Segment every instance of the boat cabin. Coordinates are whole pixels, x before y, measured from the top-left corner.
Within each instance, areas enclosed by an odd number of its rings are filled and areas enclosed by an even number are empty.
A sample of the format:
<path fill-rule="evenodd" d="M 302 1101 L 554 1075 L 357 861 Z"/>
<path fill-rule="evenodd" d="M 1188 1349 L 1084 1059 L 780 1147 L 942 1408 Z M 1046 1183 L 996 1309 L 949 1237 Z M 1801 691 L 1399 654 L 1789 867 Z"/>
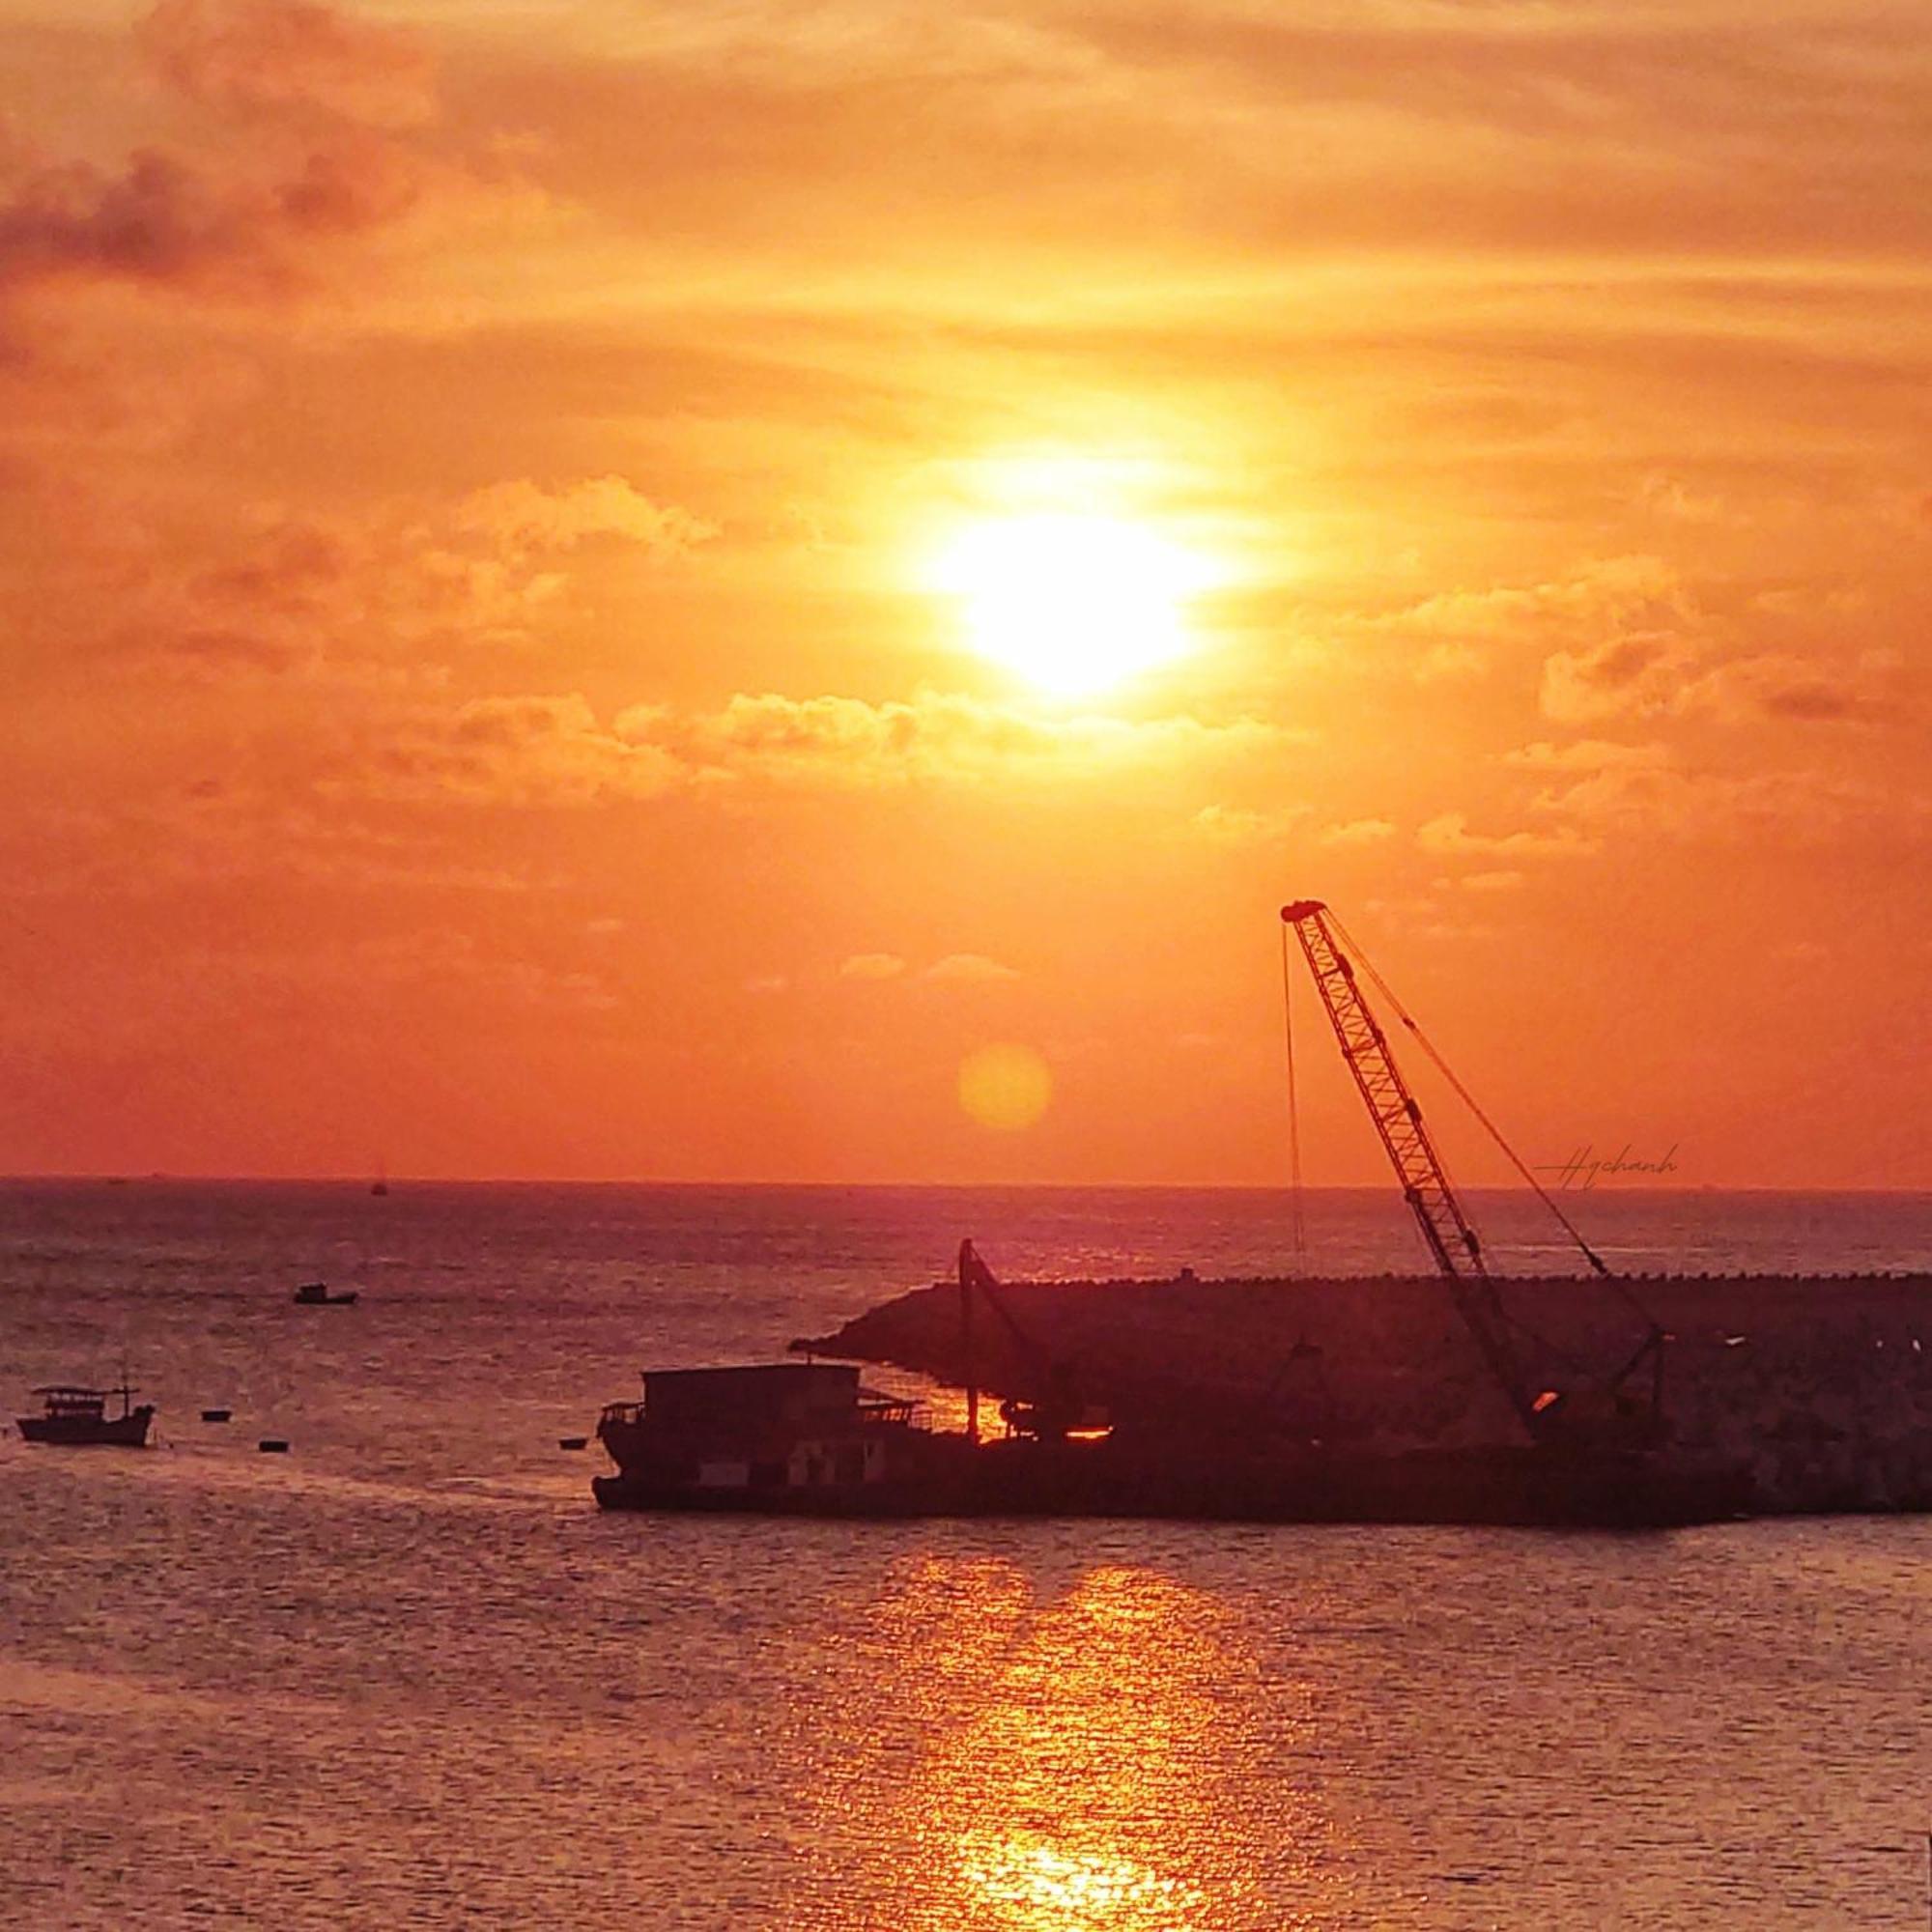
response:
<path fill-rule="evenodd" d="M 625 1476 L 677 1489 L 710 1492 L 772 1492 L 855 1489 L 899 1477 L 924 1436 L 915 1402 L 865 1387 L 854 1365 L 786 1363 L 761 1366 L 646 1372 L 642 1404 L 613 1404 L 604 1410 L 597 1433 Z"/>
<path fill-rule="evenodd" d="M 99 1422 L 104 1417 L 109 1391 L 78 1386 L 61 1385 L 45 1385 L 32 1389 L 31 1394 L 42 1399 L 43 1416 L 48 1419 Z M 127 1395 L 123 1396 L 123 1411 L 127 1410 Z"/>

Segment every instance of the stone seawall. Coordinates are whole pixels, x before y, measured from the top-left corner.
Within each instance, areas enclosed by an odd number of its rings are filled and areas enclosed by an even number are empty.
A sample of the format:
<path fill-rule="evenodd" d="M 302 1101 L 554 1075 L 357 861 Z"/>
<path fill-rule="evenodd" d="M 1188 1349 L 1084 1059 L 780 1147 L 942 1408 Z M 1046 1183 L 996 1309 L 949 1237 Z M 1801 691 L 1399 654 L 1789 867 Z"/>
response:
<path fill-rule="evenodd" d="M 999 1292 L 1012 1326 L 983 1300 L 975 1305 L 973 1358 L 980 1386 L 1000 1397 L 1043 1395 L 1055 1363 L 1066 1364 L 1084 1399 L 1107 1406 L 1120 1427 L 1277 1435 L 1383 1449 L 1516 1439 L 1519 1426 L 1436 1277 L 1010 1283 Z M 1578 1388 L 1618 1369 L 1645 1336 L 1645 1312 L 1666 1329 L 1664 1406 L 1672 1455 L 1748 1463 L 1766 1512 L 1932 1509 L 1932 1276 L 1633 1276 L 1613 1285 L 1585 1277 L 1513 1278 L 1500 1284 L 1525 1371 L 1544 1386 Z M 968 1378 L 958 1288 L 943 1284 L 910 1292 L 863 1314 L 833 1334 L 793 1345 L 823 1355 L 904 1366 L 958 1387 Z"/>

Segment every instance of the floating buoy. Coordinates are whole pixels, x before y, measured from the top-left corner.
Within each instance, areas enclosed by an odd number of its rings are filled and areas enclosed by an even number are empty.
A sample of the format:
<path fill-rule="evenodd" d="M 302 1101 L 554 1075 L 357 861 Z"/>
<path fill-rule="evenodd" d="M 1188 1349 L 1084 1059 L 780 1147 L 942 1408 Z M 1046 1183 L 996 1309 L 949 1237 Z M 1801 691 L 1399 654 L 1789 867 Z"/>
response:
<path fill-rule="evenodd" d="M 226 1423 L 231 1419 L 232 1411 L 224 1407 L 214 1407 L 201 1410 L 201 1419 L 207 1423 Z"/>
<path fill-rule="evenodd" d="M 565 1436 L 558 1439 L 559 1448 L 566 1451 L 581 1451 L 586 1447 L 587 1437 L 580 1435 L 578 1436 Z"/>
<path fill-rule="evenodd" d="M 288 1453 L 290 1445 L 286 1439 L 276 1438 L 261 1438 L 258 1443 L 258 1450 L 262 1453 Z"/>

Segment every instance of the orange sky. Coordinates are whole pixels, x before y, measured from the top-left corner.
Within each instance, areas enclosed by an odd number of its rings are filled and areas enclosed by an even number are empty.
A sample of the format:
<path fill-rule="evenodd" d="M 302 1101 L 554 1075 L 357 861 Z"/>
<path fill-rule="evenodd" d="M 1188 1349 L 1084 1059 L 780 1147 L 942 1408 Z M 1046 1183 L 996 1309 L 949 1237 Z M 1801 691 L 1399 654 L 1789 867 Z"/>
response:
<path fill-rule="evenodd" d="M 351 12 L 268 0 L 0 0 L 0 1170 L 696 1178 L 1272 1181 L 1284 1173 L 1276 905 L 1327 896 L 1531 1159 L 1587 1141 L 1676 1154 L 1686 1183 L 1932 1186 L 1925 624 L 1932 598 L 1932 41 L 1921 0 L 1762 5 L 1094 4 L 402 4 Z M 1117 649 L 1151 554 L 1188 560 L 1174 655 L 1070 696 L 1028 669 L 1028 626 Z M 1123 569 L 1076 554 L 1070 582 L 995 585 L 1005 652 L 943 559 L 1027 518 L 1114 533 Z M 1306 1003 L 1309 1178 L 1376 1181 L 1379 1157 Z M 1026 1048 L 1051 1080 L 1044 1113 L 987 1125 L 961 1107 L 960 1065 L 989 1045 Z"/>

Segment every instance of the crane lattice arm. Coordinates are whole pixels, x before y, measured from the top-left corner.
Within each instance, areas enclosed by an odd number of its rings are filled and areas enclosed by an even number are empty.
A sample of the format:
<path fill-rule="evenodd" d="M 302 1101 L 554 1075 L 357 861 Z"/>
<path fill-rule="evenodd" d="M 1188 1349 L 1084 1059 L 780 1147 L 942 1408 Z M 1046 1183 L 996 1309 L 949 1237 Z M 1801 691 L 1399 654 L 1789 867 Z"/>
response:
<path fill-rule="evenodd" d="M 1463 1209 L 1422 1120 L 1421 1110 L 1404 1081 L 1382 1031 L 1358 985 L 1350 963 L 1338 948 L 1320 900 L 1298 900 L 1283 907 L 1281 917 L 1300 943 L 1345 1062 L 1364 1101 L 1428 1248 L 1482 1354 L 1527 1430 L 1542 1435 L 1545 1406 L 1528 1387 L 1507 1331 L 1507 1317 L 1486 1268 L 1480 1241 Z"/>

